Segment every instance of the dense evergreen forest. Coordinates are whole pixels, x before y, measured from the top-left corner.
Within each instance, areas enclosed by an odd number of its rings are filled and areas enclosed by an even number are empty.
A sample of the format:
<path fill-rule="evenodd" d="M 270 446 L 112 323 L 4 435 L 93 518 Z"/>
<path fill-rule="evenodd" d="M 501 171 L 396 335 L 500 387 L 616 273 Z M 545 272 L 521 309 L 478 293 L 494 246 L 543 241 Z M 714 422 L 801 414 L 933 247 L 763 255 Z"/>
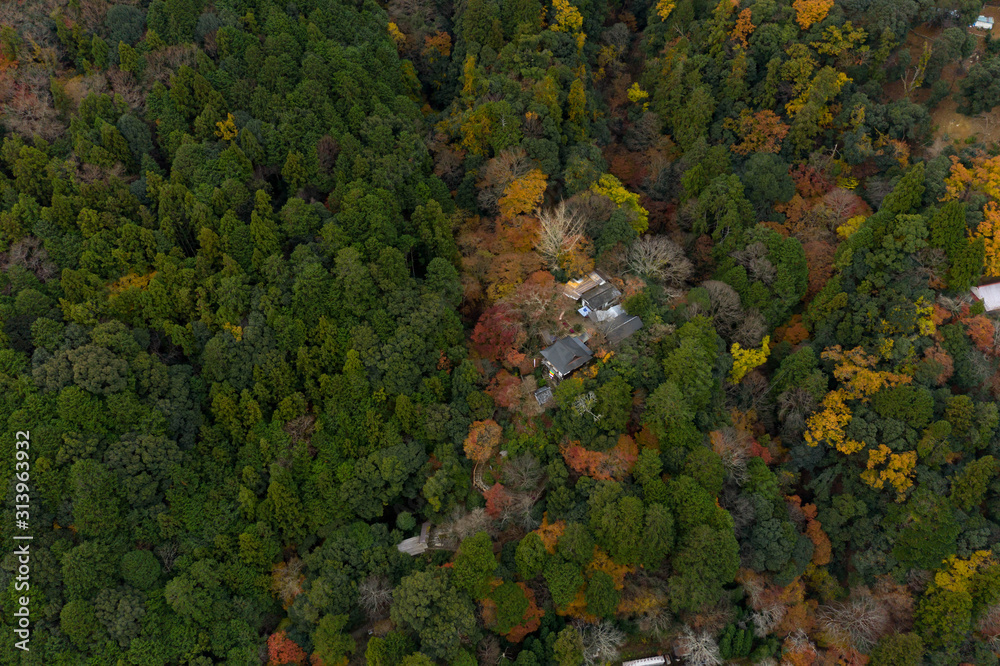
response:
<path fill-rule="evenodd" d="M 130 666 L 235 664 L 592 666 L 667 653 L 689 665 L 997 665 L 1000 652 L 1000 320 L 969 289 L 1000 279 L 1000 38 L 968 27 L 985 8 L 976 0 L 373 0 L 24 0 L 0 6 L 0 472 L 5 487 L 0 523 L 0 664 Z M 644 326 L 622 341 L 598 331 L 586 341 L 595 358 L 560 381 L 539 363 L 539 352 L 582 326 L 563 284 L 595 271 L 606 277 Z M 30 589 L 19 580 L 21 543 L 30 544 Z M 31 642 L 16 632 L 26 602 Z M 30 496 L 28 527 L 18 527 L 23 497 Z"/>

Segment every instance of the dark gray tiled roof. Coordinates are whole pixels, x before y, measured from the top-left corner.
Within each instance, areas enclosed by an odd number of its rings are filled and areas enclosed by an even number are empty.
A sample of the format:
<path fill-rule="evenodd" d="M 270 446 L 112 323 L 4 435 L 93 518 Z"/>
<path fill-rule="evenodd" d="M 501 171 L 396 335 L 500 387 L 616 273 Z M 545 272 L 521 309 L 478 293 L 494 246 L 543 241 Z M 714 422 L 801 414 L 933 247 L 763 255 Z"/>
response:
<path fill-rule="evenodd" d="M 616 301 L 621 295 L 620 291 L 610 283 L 607 283 L 593 288 L 589 290 L 582 295 L 582 299 L 592 310 L 603 310 Z"/>
<path fill-rule="evenodd" d="M 623 340 L 642 328 L 643 324 L 641 320 L 638 316 L 633 316 L 623 315 L 610 322 L 606 335 L 609 344 L 616 345 Z"/>
<path fill-rule="evenodd" d="M 564 375 L 580 367 L 592 358 L 592 354 L 585 344 L 575 337 L 567 337 L 559 340 L 540 353 L 558 372 Z"/>

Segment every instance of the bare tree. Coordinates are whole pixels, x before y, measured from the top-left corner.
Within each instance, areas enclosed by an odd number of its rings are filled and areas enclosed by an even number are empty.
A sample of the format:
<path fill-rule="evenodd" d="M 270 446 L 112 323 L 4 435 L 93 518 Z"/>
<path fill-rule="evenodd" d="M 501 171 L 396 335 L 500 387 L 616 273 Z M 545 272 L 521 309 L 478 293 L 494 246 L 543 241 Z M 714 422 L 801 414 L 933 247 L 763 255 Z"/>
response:
<path fill-rule="evenodd" d="M 809 638 L 807 633 L 801 628 L 798 628 L 787 636 L 789 643 L 790 651 L 796 652 L 811 648 L 815 651 L 815 645 Z"/>
<path fill-rule="evenodd" d="M 42 282 L 46 282 L 57 274 L 58 268 L 48 258 L 47 252 L 37 237 L 31 236 L 26 236 L 12 245 L 8 253 L 0 253 L 0 269 L 6 271 L 12 266 L 19 266 L 31 272 Z"/>
<path fill-rule="evenodd" d="M 371 575 L 362 581 L 358 588 L 359 605 L 369 619 L 373 621 L 384 618 L 387 614 L 392 602 L 393 592 L 390 582 L 384 575 Z"/>
<path fill-rule="evenodd" d="M 703 283 L 702 287 L 708 291 L 710 302 L 710 310 L 707 314 L 713 317 L 718 328 L 729 333 L 726 337 L 730 337 L 732 333 L 740 324 L 743 318 L 743 310 L 738 293 L 727 283 L 715 280 L 710 280 Z"/>
<path fill-rule="evenodd" d="M 927 71 L 927 63 L 929 63 L 931 58 L 931 45 L 924 41 L 924 50 L 917 59 L 917 63 L 911 70 L 908 66 L 905 72 L 901 78 L 903 85 L 903 93 L 908 100 L 914 89 L 918 88 L 924 83 L 924 75 Z"/>
<path fill-rule="evenodd" d="M 776 275 L 775 267 L 768 258 L 769 249 L 761 242 L 755 242 L 742 249 L 731 254 L 738 264 L 746 268 L 752 280 L 759 280 L 768 285 L 772 283 Z"/>
<path fill-rule="evenodd" d="M 628 256 L 628 267 L 634 273 L 643 277 L 665 283 L 670 286 L 679 287 L 693 275 L 693 265 L 684 254 L 682 248 L 665 236 L 644 236 L 632 244 Z"/>
<path fill-rule="evenodd" d="M 859 203 L 859 196 L 848 190 L 840 187 L 834 187 L 824 198 L 824 202 L 829 210 L 836 219 L 835 224 L 849 217 L 850 213 L 855 210 Z"/>
<path fill-rule="evenodd" d="M 907 585 L 909 590 L 915 594 L 922 594 L 926 589 L 933 577 L 932 572 L 924 569 L 910 569 L 907 573 Z"/>
<path fill-rule="evenodd" d="M 457 508 L 451 519 L 442 526 L 439 533 L 444 539 L 453 539 L 459 542 L 480 531 L 489 531 L 493 529 L 492 521 L 484 508 L 480 507 L 467 512 Z"/>
<path fill-rule="evenodd" d="M 747 310 L 741 323 L 733 333 L 733 341 L 738 343 L 745 348 L 754 348 L 759 346 L 768 330 L 767 322 L 763 315 L 755 307 Z"/>
<path fill-rule="evenodd" d="M 938 294 L 937 303 L 946 309 L 953 315 L 959 314 L 965 305 L 971 305 L 973 298 L 971 294 L 967 292 L 963 292 L 954 297 L 946 296 L 942 294 Z"/>
<path fill-rule="evenodd" d="M 723 663 L 718 646 L 712 634 L 706 631 L 695 634 L 691 628 L 685 625 L 678 639 L 678 653 L 686 657 L 685 663 L 695 666 L 717 666 Z"/>
<path fill-rule="evenodd" d="M 591 391 L 577 397 L 572 406 L 575 413 L 579 416 L 585 414 L 589 414 L 596 423 L 603 415 L 594 413 L 591 408 L 596 402 L 596 397 L 595 392 Z"/>
<path fill-rule="evenodd" d="M 111 86 L 116 94 L 120 94 L 132 110 L 142 111 L 145 106 L 145 96 L 143 91 L 138 85 L 131 73 L 115 68 L 110 70 L 108 74 Z"/>
<path fill-rule="evenodd" d="M 762 607 L 762 608 L 753 612 L 751 618 L 756 634 L 762 637 L 769 635 L 784 617 L 786 610 L 785 606 L 777 603 L 773 603 Z"/>
<path fill-rule="evenodd" d="M 578 621 L 573 624 L 582 638 L 584 662 L 586 666 L 594 666 L 618 660 L 620 646 L 625 642 L 626 634 L 610 622 L 603 620 L 595 624 L 584 623 Z"/>
<path fill-rule="evenodd" d="M 544 473 L 537 458 L 530 453 L 523 453 L 510 459 L 503 467 L 503 477 L 507 487 L 516 490 L 535 490 L 544 477 Z"/>
<path fill-rule="evenodd" d="M 290 561 L 277 564 L 272 571 L 272 590 L 281 601 L 286 608 L 290 606 L 294 599 L 302 590 L 304 562 L 297 557 L 293 557 Z"/>
<path fill-rule="evenodd" d="M 492 634 L 488 634 L 485 638 L 479 642 L 477 649 L 477 655 L 479 659 L 479 664 L 485 666 L 492 666 L 499 663 L 502 656 L 498 638 Z"/>
<path fill-rule="evenodd" d="M 996 604 L 987 608 L 980 618 L 977 624 L 977 629 L 986 640 L 994 651 L 1000 650 L 1000 604 Z"/>
<path fill-rule="evenodd" d="M 862 652 L 867 652 L 889 628 L 889 617 L 885 610 L 866 589 L 847 601 L 823 605 L 818 609 L 817 614 L 821 626 L 829 632 L 842 638 Z"/>
<path fill-rule="evenodd" d="M 672 616 L 666 607 L 658 606 L 643 613 L 638 619 L 638 626 L 643 633 L 655 635 L 661 635 L 670 627 L 672 620 Z"/>
<path fill-rule="evenodd" d="M 747 466 L 749 460 L 750 436 L 744 432 L 730 427 L 726 427 L 712 434 L 710 438 L 713 450 L 722 459 L 724 468 L 729 478 L 740 486 L 748 479 Z"/>
<path fill-rule="evenodd" d="M 577 212 L 567 207 L 566 202 L 560 202 L 556 207 L 545 210 L 540 209 L 535 212 L 539 222 L 539 234 L 535 246 L 536 250 L 546 261 L 551 269 L 558 268 L 561 260 L 577 246 L 584 236 L 585 218 Z"/>
<path fill-rule="evenodd" d="M 778 395 L 778 417 L 783 423 L 784 427 L 788 432 L 800 434 L 805 429 L 807 416 L 813 412 L 817 405 L 816 399 L 809 391 L 802 387 L 794 387 Z"/>
<path fill-rule="evenodd" d="M 46 90 L 40 88 L 26 87 L 21 93 L 14 96 L 3 108 L 3 118 L 8 127 L 13 131 L 27 137 L 38 135 L 47 140 L 54 140 L 64 131 L 64 127 L 58 120 L 56 112 L 52 105 L 50 97 Z"/>

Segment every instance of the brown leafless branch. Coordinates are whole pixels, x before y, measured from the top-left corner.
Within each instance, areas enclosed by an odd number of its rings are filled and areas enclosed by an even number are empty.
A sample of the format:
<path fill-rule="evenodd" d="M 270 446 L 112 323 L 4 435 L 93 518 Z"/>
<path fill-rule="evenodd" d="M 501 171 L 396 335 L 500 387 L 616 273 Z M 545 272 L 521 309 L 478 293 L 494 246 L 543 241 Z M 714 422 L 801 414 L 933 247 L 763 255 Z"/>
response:
<path fill-rule="evenodd" d="M 585 222 L 584 218 L 575 211 L 569 209 L 563 201 L 558 206 L 545 210 L 535 211 L 539 221 L 539 232 L 535 247 L 537 252 L 545 259 L 551 269 L 558 268 L 561 260 L 573 250 L 582 239 Z"/>
<path fill-rule="evenodd" d="M 684 254 L 682 248 L 665 236 L 645 236 L 633 243 L 629 251 L 628 260 L 629 269 L 634 273 L 643 277 L 659 281 L 675 287 L 681 286 L 693 275 L 693 266 L 691 262 Z"/>

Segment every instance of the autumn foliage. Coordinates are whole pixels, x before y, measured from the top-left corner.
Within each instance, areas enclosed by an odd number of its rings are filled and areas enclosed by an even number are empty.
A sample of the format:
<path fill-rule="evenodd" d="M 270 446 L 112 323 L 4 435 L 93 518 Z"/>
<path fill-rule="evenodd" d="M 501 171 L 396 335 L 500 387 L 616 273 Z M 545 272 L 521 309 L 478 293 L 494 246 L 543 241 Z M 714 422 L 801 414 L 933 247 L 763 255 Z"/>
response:
<path fill-rule="evenodd" d="M 840 382 L 840 387 L 827 394 L 823 401 L 823 409 L 809 418 L 805 439 L 811 447 L 825 441 L 844 454 L 856 453 L 865 447 L 865 443 L 847 439 L 844 429 L 851 420 L 851 410 L 847 403 L 851 400 L 866 400 L 881 389 L 911 382 L 912 377 L 887 371 L 878 371 L 873 369 L 879 358 L 868 355 L 860 347 L 844 352 L 839 345 L 822 352 L 822 358 L 838 362 L 833 374 Z"/>
<path fill-rule="evenodd" d="M 792 5 L 796 12 L 796 21 L 800 26 L 804 30 L 826 18 L 827 14 L 834 4 L 834 0 L 796 0 Z"/>
<path fill-rule="evenodd" d="M 516 312 L 508 304 L 497 304 L 487 309 L 480 318 L 472 333 L 471 338 L 473 349 L 482 357 L 499 364 L 506 364 L 509 351 L 519 349 L 526 340 L 527 336 Z"/>
<path fill-rule="evenodd" d="M 738 42 L 744 49 L 748 47 L 748 38 L 752 33 L 755 27 L 751 20 L 751 8 L 744 8 L 739 15 L 735 26 L 730 34 L 733 41 Z"/>
<path fill-rule="evenodd" d="M 486 501 L 486 511 L 488 515 L 494 519 L 499 519 L 502 515 L 505 509 L 511 505 L 513 498 L 501 483 L 494 483 L 483 495 Z"/>
<path fill-rule="evenodd" d="M 953 374 L 954 370 L 954 363 L 950 355 L 938 344 L 926 349 L 924 353 L 924 362 L 931 364 L 933 368 L 937 373 L 934 381 L 939 386 L 944 385 Z"/>
<path fill-rule="evenodd" d="M 562 453 L 567 466 L 576 473 L 588 476 L 596 480 L 622 479 L 633 468 L 638 456 L 638 447 L 632 438 L 627 435 L 621 435 L 615 447 L 605 452 L 593 451 L 581 446 L 579 442 L 572 442 L 562 448 Z"/>
<path fill-rule="evenodd" d="M 549 554 L 555 554 L 556 545 L 559 538 L 565 530 L 565 521 L 559 520 L 553 523 L 549 523 L 547 511 L 540 525 L 534 532 L 539 538 Z"/>
<path fill-rule="evenodd" d="M 527 213 L 536 209 L 541 202 L 547 185 L 547 177 L 538 169 L 533 169 L 525 175 L 513 181 L 505 188 L 503 196 L 499 200 L 499 206 L 501 214 L 504 218 L 510 218 Z"/>
<path fill-rule="evenodd" d="M 772 111 L 766 109 L 753 113 L 744 109 L 738 119 L 727 119 L 724 126 L 734 131 L 741 139 L 739 143 L 735 143 L 731 146 L 731 150 L 740 155 L 747 155 L 760 152 L 769 153 L 780 153 L 782 142 L 788 133 L 789 127 L 781 121 L 780 117 Z"/>
<path fill-rule="evenodd" d="M 464 442 L 464 450 L 468 458 L 478 463 L 484 462 L 494 455 L 501 439 L 502 429 L 496 422 L 491 419 L 473 422 L 468 435 Z"/>
<path fill-rule="evenodd" d="M 286 631 L 280 631 L 269 636 L 267 642 L 269 662 L 269 666 L 278 666 L 286 664 L 303 664 L 308 656 L 302 648 L 288 637 Z"/>
<path fill-rule="evenodd" d="M 537 604 L 534 592 L 523 582 L 516 583 L 522 590 L 529 603 L 528 607 L 523 616 L 521 623 L 516 626 L 509 632 L 506 635 L 507 640 L 513 643 L 519 643 L 528 635 L 536 631 L 540 626 L 541 619 L 544 615 L 544 611 L 539 608 Z"/>
<path fill-rule="evenodd" d="M 984 271 L 987 275 L 995 277 L 1000 276 L 1000 208 L 995 201 L 989 201 L 983 211 L 984 217 L 977 227 L 976 236 L 984 238 L 985 248 L 985 264 Z"/>
<path fill-rule="evenodd" d="M 899 502 L 905 498 L 905 492 L 913 483 L 912 477 L 915 472 L 917 456 L 916 451 L 909 451 L 898 454 L 894 453 L 884 444 L 879 444 L 877 448 L 869 449 L 869 457 L 866 470 L 861 473 L 861 479 L 873 488 L 880 489 L 887 483 L 897 490 Z M 881 470 L 878 468 L 884 465 Z"/>

